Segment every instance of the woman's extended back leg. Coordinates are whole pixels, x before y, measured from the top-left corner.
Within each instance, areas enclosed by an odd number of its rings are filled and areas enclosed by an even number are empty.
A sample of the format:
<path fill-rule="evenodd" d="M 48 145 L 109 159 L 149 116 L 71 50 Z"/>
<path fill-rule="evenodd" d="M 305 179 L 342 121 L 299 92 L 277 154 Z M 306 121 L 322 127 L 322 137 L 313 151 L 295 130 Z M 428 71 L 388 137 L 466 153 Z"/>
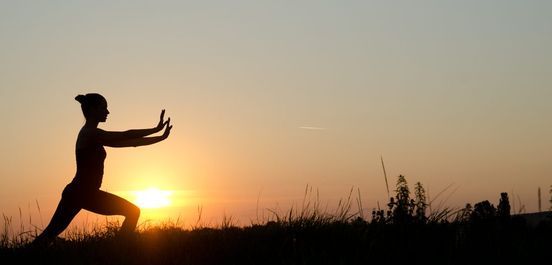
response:
<path fill-rule="evenodd" d="M 99 190 L 92 192 L 90 197 L 86 199 L 81 208 L 100 214 L 105 215 L 122 215 L 126 217 L 121 228 L 121 232 L 125 233 L 129 233 L 134 231 L 136 227 L 139 217 L 140 213 L 140 209 L 135 205 L 125 199 L 113 194 Z"/>
<path fill-rule="evenodd" d="M 62 197 L 50 222 L 44 230 L 35 240 L 36 243 L 44 242 L 49 243 L 68 227 L 68 226 L 72 220 L 77 214 L 81 209 L 77 206 L 76 206 L 74 201 L 66 197 Z"/>

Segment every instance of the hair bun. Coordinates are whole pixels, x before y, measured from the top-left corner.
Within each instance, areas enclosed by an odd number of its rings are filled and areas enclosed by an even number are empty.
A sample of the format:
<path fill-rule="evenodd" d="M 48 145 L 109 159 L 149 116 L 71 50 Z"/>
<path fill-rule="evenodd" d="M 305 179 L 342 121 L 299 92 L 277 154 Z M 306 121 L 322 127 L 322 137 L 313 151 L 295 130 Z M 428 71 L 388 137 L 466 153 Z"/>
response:
<path fill-rule="evenodd" d="M 81 95 L 77 95 L 75 98 L 75 100 L 82 104 L 84 103 L 86 97 L 84 96 L 86 95 L 79 94 Z"/>

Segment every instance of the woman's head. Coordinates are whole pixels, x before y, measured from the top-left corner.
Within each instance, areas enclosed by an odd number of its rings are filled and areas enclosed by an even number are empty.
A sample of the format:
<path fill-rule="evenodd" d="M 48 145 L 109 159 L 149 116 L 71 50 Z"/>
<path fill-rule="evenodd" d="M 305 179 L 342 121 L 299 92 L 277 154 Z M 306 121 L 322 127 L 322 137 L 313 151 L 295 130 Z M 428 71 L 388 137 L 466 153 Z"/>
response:
<path fill-rule="evenodd" d="M 92 121 L 105 122 L 109 112 L 107 108 L 107 102 L 105 98 L 101 95 L 96 93 L 88 93 L 90 94 L 76 96 L 75 99 L 81 104 L 81 108 L 86 119 Z"/>

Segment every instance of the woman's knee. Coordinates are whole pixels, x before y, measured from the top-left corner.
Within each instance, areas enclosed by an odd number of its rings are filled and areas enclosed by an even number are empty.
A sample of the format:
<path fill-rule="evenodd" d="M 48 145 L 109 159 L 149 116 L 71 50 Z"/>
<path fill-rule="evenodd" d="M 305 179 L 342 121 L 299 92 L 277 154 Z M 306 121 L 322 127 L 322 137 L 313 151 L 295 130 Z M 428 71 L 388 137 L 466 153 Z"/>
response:
<path fill-rule="evenodd" d="M 140 208 L 133 204 L 131 204 L 131 205 L 128 210 L 129 210 L 127 217 L 132 218 L 138 219 L 141 213 Z"/>

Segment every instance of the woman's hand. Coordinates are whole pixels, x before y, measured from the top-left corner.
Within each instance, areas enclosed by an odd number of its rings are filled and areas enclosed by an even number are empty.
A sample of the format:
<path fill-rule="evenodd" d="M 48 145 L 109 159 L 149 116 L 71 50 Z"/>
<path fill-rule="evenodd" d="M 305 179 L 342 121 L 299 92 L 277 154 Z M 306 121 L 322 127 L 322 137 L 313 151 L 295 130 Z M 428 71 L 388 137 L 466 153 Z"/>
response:
<path fill-rule="evenodd" d="M 173 126 L 171 125 L 170 124 L 170 118 L 168 118 L 168 120 L 163 124 L 166 125 L 165 130 L 162 136 L 163 139 L 169 138 L 168 137 Z"/>
<path fill-rule="evenodd" d="M 161 112 L 160 116 L 160 120 L 157 126 L 156 125 L 156 129 L 158 132 L 162 130 L 165 125 L 164 117 L 165 111 L 165 110 L 164 108 Z"/>
<path fill-rule="evenodd" d="M 140 146 L 153 144 L 161 141 L 165 139 L 169 136 L 172 125 L 170 125 L 170 117 L 166 122 L 164 119 L 165 110 L 163 109 L 161 112 L 159 124 L 156 127 L 147 129 L 133 129 L 122 132 L 105 131 L 98 128 L 96 130 L 98 133 L 98 141 L 103 145 L 113 147 L 121 147 Z M 153 137 L 145 137 L 147 136 L 159 132 L 165 128 L 165 130 L 162 135 Z"/>

